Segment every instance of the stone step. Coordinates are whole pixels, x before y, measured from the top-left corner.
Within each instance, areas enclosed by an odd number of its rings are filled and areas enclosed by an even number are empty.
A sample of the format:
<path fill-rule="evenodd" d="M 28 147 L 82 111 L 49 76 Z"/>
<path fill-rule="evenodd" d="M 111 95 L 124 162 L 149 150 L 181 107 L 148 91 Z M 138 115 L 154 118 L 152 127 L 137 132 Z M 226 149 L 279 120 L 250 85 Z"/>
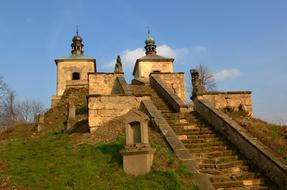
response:
<path fill-rule="evenodd" d="M 215 146 L 223 146 L 224 144 L 223 142 L 217 141 L 213 141 L 215 142 L 211 142 L 207 143 L 208 142 L 200 143 L 184 143 L 184 144 L 187 149 L 192 148 L 203 148 Z"/>
<path fill-rule="evenodd" d="M 216 157 L 209 158 L 197 157 L 193 155 L 192 154 L 192 158 L 200 164 L 202 163 L 215 164 L 225 163 L 229 161 L 234 161 L 238 160 L 237 156 L 235 155 L 228 156 Z"/>
<path fill-rule="evenodd" d="M 202 169 L 206 168 L 213 169 L 213 168 L 218 169 L 227 169 L 232 168 L 236 166 L 236 167 L 244 165 L 244 161 L 240 160 L 235 160 L 237 161 L 231 161 L 226 163 L 214 164 L 199 164 L 199 168 Z"/>
<path fill-rule="evenodd" d="M 257 179 L 245 179 L 241 181 L 243 181 L 243 185 L 246 186 L 262 185 L 266 184 L 265 183 L 265 181 L 264 180 L 260 178 L 255 178 Z"/>
<path fill-rule="evenodd" d="M 257 186 L 247 187 L 238 187 L 224 188 L 217 188 L 217 190 L 269 190 L 269 188 L 265 186 L 259 186 L 255 185 Z"/>
<path fill-rule="evenodd" d="M 255 179 L 255 173 L 249 172 L 240 172 L 242 173 L 227 175 L 229 174 L 223 175 L 218 175 L 210 177 L 209 177 L 211 182 L 222 182 L 232 180 L 242 180 L 240 181 L 245 180 Z"/>
<path fill-rule="evenodd" d="M 170 121 L 175 120 L 177 120 L 184 119 L 197 122 L 204 122 L 190 115 L 188 116 L 163 116 L 168 120 L 172 120 Z M 168 114 L 170 113 L 165 113 Z"/>
<path fill-rule="evenodd" d="M 260 179 L 251 179 L 249 180 L 243 180 L 235 181 L 231 180 L 222 182 L 213 182 L 214 187 L 218 189 L 219 188 L 226 188 L 243 187 L 243 188 L 246 187 L 257 186 L 258 188 L 258 185 L 264 185 L 264 180 Z"/>
<path fill-rule="evenodd" d="M 214 157 L 225 156 L 229 156 L 233 155 L 233 152 L 230 150 L 221 150 L 217 151 L 203 152 L 202 151 L 200 152 L 196 152 L 190 153 L 193 155 L 197 157 L 201 157 L 205 158 Z"/>
<path fill-rule="evenodd" d="M 227 149 L 227 147 L 223 146 L 215 146 L 217 145 L 213 146 L 198 148 L 186 148 L 192 153 L 190 154 L 197 153 L 202 153 L 206 152 L 207 153 L 215 151 L 219 151 L 222 152 L 222 151 Z"/>
<path fill-rule="evenodd" d="M 178 127 L 189 126 L 193 125 L 199 128 L 208 128 L 206 127 L 202 127 L 203 125 L 198 122 L 194 121 L 191 120 L 186 123 L 180 123 L 176 120 L 171 120 L 165 119 L 169 124 L 170 126 L 174 127 Z"/>
<path fill-rule="evenodd" d="M 196 124 L 187 124 L 189 125 L 174 126 L 172 126 L 173 130 L 176 132 L 182 130 L 187 131 L 191 130 L 189 131 L 210 131 L 207 129 L 198 127 Z"/>
<path fill-rule="evenodd" d="M 200 138 L 190 139 L 182 140 L 183 143 L 186 144 L 198 143 L 202 143 L 221 142 L 219 137 L 216 137 L 212 138 Z"/>
<path fill-rule="evenodd" d="M 178 129 L 174 129 L 174 132 L 179 135 L 183 134 L 188 135 L 203 135 L 212 134 L 213 137 L 214 135 L 215 134 L 211 131 L 207 130 L 192 130 Z"/>
<path fill-rule="evenodd" d="M 255 185 L 255 186 L 250 187 L 249 190 L 268 190 L 270 189 L 266 186 L 259 186 Z"/>
<path fill-rule="evenodd" d="M 208 176 L 220 175 L 224 175 L 229 174 L 229 175 L 236 174 L 244 172 L 249 172 L 249 167 L 245 165 L 241 165 L 243 166 L 238 166 L 226 169 L 207 168 L 200 169 L 199 171 L 202 173 L 207 175 Z"/>
<path fill-rule="evenodd" d="M 213 183 L 213 186 L 217 189 L 222 188 L 226 189 L 224 188 L 231 188 L 240 187 L 244 187 L 242 182 L 240 181 L 234 181 L 230 180 L 230 181 L 223 182 L 219 182 Z"/>
<path fill-rule="evenodd" d="M 210 133 L 212 134 L 205 134 L 191 135 L 187 135 L 187 138 L 190 139 L 194 139 L 207 138 L 208 139 L 216 137 L 216 134 Z"/>

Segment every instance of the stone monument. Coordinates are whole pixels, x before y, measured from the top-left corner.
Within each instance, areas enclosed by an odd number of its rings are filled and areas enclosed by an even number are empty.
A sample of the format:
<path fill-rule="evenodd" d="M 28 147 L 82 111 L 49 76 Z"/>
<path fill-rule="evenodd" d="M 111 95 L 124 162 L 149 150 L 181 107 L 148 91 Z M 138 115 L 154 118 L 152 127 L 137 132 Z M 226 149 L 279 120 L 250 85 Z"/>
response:
<path fill-rule="evenodd" d="M 121 59 L 119 55 L 118 54 L 115 66 L 115 68 L 114 72 L 117 73 L 122 73 L 123 71 Z"/>
<path fill-rule="evenodd" d="M 69 101 L 68 116 L 67 125 L 66 130 L 67 130 L 71 129 L 76 120 L 76 108 L 73 101 L 71 100 Z"/>
<path fill-rule="evenodd" d="M 190 72 L 192 80 L 193 91 L 192 92 L 192 96 L 196 96 L 201 94 L 205 92 L 205 89 L 203 85 L 203 81 L 200 79 L 200 75 L 198 71 L 199 70 L 193 69 L 191 69 Z"/>
<path fill-rule="evenodd" d="M 153 161 L 153 157 L 155 149 L 151 148 L 149 144 L 148 137 L 148 123 L 149 119 L 148 116 L 138 110 L 132 109 L 125 117 L 125 123 L 126 143 L 124 149 L 120 151 L 123 156 L 123 168 L 126 173 L 134 175 L 138 175 L 145 174 L 149 172 Z"/>

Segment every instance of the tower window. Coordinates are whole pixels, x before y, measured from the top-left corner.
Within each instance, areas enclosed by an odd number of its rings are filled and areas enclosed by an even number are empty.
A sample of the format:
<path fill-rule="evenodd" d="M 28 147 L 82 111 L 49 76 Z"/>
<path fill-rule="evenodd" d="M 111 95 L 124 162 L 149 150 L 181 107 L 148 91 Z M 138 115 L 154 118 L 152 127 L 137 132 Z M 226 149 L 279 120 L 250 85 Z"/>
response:
<path fill-rule="evenodd" d="M 72 75 L 72 80 L 80 80 L 80 73 L 78 72 L 73 72 Z"/>

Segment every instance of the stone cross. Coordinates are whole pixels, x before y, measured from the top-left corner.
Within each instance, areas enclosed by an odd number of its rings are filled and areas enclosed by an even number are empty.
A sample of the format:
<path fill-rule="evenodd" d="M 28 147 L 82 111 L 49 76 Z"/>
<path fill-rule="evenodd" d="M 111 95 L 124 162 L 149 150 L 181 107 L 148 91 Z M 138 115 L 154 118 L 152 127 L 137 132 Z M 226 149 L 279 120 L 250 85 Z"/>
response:
<path fill-rule="evenodd" d="M 66 130 L 67 128 L 67 130 L 71 128 L 72 128 L 73 125 L 76 119 L 76 108 L 73 101 L 71 99 L 69 102 L 68 115 L 67 126 Z"/>
<path fill-rule="evenodd" d="M 41 113 L 37 114 L 37 131 L 40 132 L 44 126 L 44 115 L 45 117 L 44 113 Z"/>

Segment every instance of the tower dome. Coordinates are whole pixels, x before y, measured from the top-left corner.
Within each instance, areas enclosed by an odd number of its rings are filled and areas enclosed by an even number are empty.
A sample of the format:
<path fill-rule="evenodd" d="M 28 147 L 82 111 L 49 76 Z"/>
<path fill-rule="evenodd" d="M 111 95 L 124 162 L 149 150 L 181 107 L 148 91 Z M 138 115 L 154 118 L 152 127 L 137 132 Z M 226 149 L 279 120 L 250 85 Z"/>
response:
<path fill-rule="evenodd" d="M 148 29 L 148 36 L 146 40 L 145 41 L 145 45 L 146 43 L 145 47 L 146 53 L 145 51 L 146 55 L 156 55 L 156 48 L 155 41 L 153 37 L 151 37 L 150 32 Z"/>
<path fill-rule="evenodd" d="M 84 45 L 83 45 L 82 41 L 83 41 L 81 37 L 80 37 L 78 33 L 78 28 L 76 34 L 74 37 L 73 37 L 71 46 L 72 50 L 71 52 L 73 56 L 74 55 L 75 56 L 82 55 L 84 51 L 83 50 Z"/>

